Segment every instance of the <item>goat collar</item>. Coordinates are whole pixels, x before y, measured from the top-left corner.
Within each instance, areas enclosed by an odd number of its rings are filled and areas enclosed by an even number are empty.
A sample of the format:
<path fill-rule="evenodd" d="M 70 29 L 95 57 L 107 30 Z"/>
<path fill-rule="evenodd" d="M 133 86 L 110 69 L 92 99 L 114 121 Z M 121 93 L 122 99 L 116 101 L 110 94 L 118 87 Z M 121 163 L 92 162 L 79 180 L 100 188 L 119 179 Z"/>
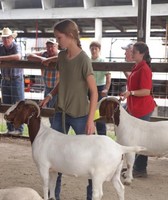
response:
<path fill-rule="evenodd" d="M 116 109 L 115 107 L 113 116 L 114 118 L 114 114 L 118 111 L 120 104 L 117 104 Z"/>
<path fill-rule="evenodd" d="M 34 112 L 28 117 L 27 121 L 27 125 L 29 125 L 29 123 L 32 117 L 34 116 Z"/>
<path fill-rule="evenodd" d="M 119 117 L 120 115 L 120 111 L 119 106 L 120 108 L 120 103 L 117 103 L 117 106 L 115 108 L 113 107 L 114 110 L 113 111 L 112 119 L 113 119 L 115 125 L 118 126 L 119 126 L 120 121 L 120 117 Z M 113 104 L 113 106 L 114 106 L 114 105 Z"/>
<path fill-rule="evenodd" d="M 27 121 L 27 125 L 29 125 L 31 118 L 35 116 L 36 112 L 35 108 L 33 113 L 32 111 L 32 114 L 28 117 Z M 38 118 L 38 116 L 35 117 Z M 34 108 L 34 107 L 33 106 L 33 108 Z"/>

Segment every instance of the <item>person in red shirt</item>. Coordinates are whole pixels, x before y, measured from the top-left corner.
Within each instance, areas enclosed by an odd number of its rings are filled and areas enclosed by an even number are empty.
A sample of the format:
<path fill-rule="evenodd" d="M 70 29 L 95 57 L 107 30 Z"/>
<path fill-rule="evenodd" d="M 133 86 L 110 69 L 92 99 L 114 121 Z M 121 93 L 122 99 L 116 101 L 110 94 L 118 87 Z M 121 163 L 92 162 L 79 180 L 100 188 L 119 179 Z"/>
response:
<path fill-rule="evenodd" d="M 123 100 L 127 99 L 127 111 L 133 116 L 139 118 L 143 120 L 150 121 L 150 117 L 155 108 L 156 104 L 151 94 L 152 88 L 152 78 L 151 63 L 151 59 L 148 46 L 143 42 L 138 42 L 133 45 L 133 60 L 135 61 L 135 65 L 134 65 L 130 74 L 128 77 L 127 82 L 127 90 L 123 93 L 121 95 L 121 99 Z M 136 155 L 133 172 L 134 177 L 147 177 L 147 165 L 148 157 L 146 156 L 140 155 Z"/>

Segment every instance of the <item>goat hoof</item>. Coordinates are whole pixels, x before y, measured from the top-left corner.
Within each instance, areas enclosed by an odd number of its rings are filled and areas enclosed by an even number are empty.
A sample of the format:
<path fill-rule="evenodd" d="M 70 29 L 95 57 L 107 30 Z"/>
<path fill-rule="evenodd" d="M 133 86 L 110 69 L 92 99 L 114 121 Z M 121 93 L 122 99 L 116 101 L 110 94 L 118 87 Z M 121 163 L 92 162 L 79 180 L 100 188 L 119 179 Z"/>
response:
<path fill-rule="evenodd" d="M 125 179 L 124 181 L 124 185 L 128 185 L 127 186 L 131 185 L 132 181 L 129 179 Z"/>
<path fill-rule="evenodd" d="M 126 171 L 125 171 L 121 173 L 121 175 L 125 180 L 127 178 Z"/>
<path fill-rule="evenodd" d="M 129 182 L 123 182 L 125 183 L 123 184 L 128 186 L 132 184 Z"/>

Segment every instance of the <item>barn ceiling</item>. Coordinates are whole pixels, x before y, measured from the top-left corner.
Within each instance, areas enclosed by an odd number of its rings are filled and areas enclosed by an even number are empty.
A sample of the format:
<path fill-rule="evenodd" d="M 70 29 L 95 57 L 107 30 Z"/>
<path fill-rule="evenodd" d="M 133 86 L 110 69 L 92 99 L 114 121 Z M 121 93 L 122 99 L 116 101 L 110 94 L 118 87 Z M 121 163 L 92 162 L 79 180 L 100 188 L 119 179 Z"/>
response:
<path fill-rule="evenodd" d="M 10 27 L 11 29 L 19 31 L 19 37 L 34 37 L 37 32 L 39 37 L 46 37 L 53 36 L 53 25 L 58 21 L 62 19 L 69 18 L 75 20 L 80 28 L 81 36 L 86 37 L 94 37 L 95 25 L 95 18 L 101 18 L 103 27 L 103 37 L 113 37 L 115 36 L 120 37 L 135 36 L 137 28 L 137 0 L 27 0 L 0 0 L 0 30 L 4 27 Z M 151 36 L 159 36 L 163 37 L 165 34 L 166 25 L 168 17 L 168 0 L 152 0 L 151 13 Z"/>

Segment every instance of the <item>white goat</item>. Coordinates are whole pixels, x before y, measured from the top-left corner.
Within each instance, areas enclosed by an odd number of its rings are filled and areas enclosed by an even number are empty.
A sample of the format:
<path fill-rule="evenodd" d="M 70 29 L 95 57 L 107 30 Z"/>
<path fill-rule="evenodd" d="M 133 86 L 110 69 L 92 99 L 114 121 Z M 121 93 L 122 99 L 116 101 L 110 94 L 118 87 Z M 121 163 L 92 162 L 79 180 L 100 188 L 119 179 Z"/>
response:
<path fill-rule="evenodd" d="M 85 135 L 80 135 L 76 136 L 66 135 L 52 129 L 43 125 L 40 121 L 40 113 L 39 108 L 35 102 L 29 101 L 22 101 L 12 106 L 5 114 L 4 118 L 8 121 L 12 122 L 16 128 L 20 126 L 20 124 L 26 123 L 28 126 L 30 139 L 32 144 L 32 151 L 34 160 L 40 172 L 40 174 L 43 180 L 44 200 L 48 200 L 48 188 L 50 191 L 50 197 L 55 199 L 54 195 L 55 183 L 56 176 L 58 172 L 69 175 L 80 176 L 84 176 L 92 179 L 93 183 L 93 200 L 101 200 L 103 195 L 102 186 L 105 181 L 112 181 L 116 190 L 120 200 L 124 200 L 124 187 L 120 180 L 120 173 L 122 168 L 123 160 L 123 154 L 130 152 L 138 152 L 145 149 L 142 147 L 127 147 L 119 145 L 110 138 L 106 136 L 97 136 L 93 135 L 89 136 Z"/>
<path fill-rule="evenodd" d="M 99 120 L 103 119 L 104 120 L 108 123 L 114 123 L 114 128 L 117 139 L 117 142 L 122 145 L 130 146 L 134 145 L 138 145 L 146 147 L 147 151 L 146 151 L 139 153 L 143 155 L 154 156 L 162 156 L 168 153 L 168 122 L 166 121 L 151 122 L 145 121 L 139 119 L 134 117 L 127 113 L 120 103 L 116 98 L 111 96 L 112 97 L 109 97 L 103 98 L 100 104 L 99 108 L 100 116 L 102 116 Z M 126 154 L 127 171 L 125 175 L 126 175 L 125 184 L 129 184 L 132 182 L 133 178 L 132 171 L 135 158 L 135 153 L 130 153 L 132 154 Z"/>
<path fill-rule="evenodd" d="M 0 189 L 0 200 L 42 200 L 42 199 L 36 191 L 31 188 L 21 187 L 13 187 L 15 188 Z"/>

